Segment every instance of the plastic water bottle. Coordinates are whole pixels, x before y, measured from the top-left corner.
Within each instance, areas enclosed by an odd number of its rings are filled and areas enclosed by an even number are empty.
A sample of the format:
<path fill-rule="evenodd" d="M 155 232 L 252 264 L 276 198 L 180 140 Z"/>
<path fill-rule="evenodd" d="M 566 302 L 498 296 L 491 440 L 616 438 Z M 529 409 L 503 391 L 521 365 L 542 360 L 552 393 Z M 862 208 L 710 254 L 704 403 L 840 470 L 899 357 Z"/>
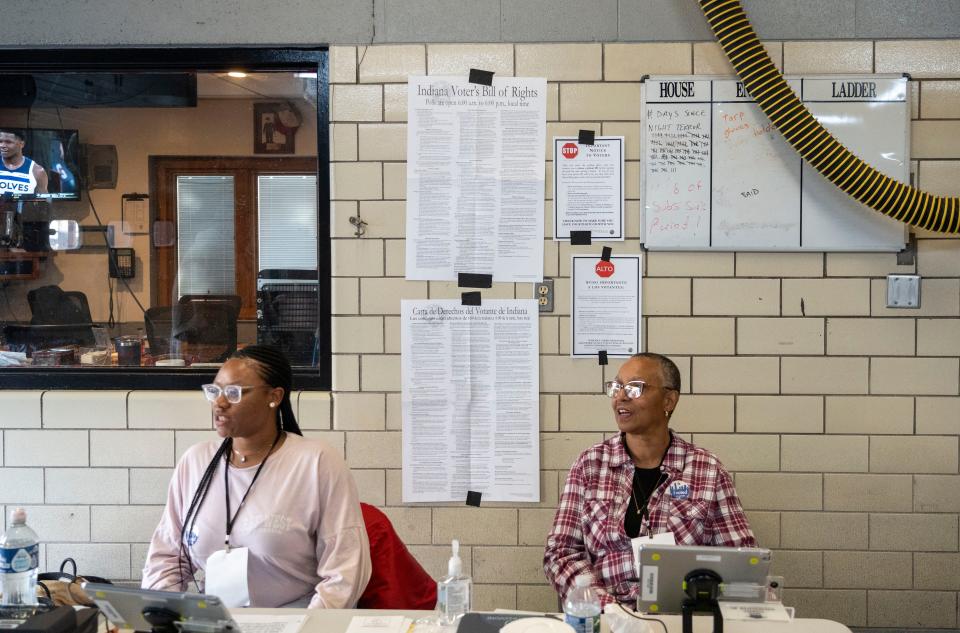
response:
<path fill-rule="evenodd" d="M 16 508 L 10 512 L 10 528 L 0 536 L 0 598 L 0 618 L 24 619 L 34 614 L 38 603 L 36 590 L 37 586 L 39 548 L 37 535 L 26 523 L 26 511 L 22 508 Z"/>
<path fill-rule="evenodd" d="M 585 574 L 576 577 L 575 586 L 568 594 L 564 603 L 565 622 L 574 628 L 577 633 L 600 633 L 600 622 L 601 606 L 599 598 L 591 587 L 591 577 Z"/>

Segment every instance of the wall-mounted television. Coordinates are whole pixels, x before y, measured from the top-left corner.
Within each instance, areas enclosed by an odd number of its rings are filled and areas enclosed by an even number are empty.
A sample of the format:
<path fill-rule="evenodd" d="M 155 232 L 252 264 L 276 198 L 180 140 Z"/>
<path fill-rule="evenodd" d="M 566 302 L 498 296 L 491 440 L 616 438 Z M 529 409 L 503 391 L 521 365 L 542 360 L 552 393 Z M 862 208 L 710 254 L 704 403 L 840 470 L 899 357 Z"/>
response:
<path fill-rule="evenodd" d="M 77 130 L 32 128 L 31 129 L 0 127 L 0 153 L 3 153 L 4 164 L 0 166 L 0 195 L 4 196 L 42 198 L 65 200 L 80 200 L 81 178 L 79 155 L 80 147 Z M 11 169 L 11 165 L 7 164 L 7 154 L 16 149 L 5 149 L 4 139 L 10 139 L 13 134 L 15 141 L 22 141 L 22 148 L 19 152 L 25 157 L 33 161 L 45 171 L 47 183 L 46 192 L 38 191 L 35 184 L 36 178 L 31 178 L 25 167 Z"/>

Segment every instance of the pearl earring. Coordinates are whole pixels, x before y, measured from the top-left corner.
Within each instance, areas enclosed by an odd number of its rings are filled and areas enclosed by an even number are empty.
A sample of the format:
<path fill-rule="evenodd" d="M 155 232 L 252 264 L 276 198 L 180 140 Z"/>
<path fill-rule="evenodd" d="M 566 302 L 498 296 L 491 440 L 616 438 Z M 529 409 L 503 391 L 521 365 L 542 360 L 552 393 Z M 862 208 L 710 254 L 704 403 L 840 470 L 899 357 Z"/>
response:
<path fill-rule="evenodd" d="M 268 406 L 271 408 L 276 408 L 276 406 L 277 406 L 275 402 L 270 402 Z"/>

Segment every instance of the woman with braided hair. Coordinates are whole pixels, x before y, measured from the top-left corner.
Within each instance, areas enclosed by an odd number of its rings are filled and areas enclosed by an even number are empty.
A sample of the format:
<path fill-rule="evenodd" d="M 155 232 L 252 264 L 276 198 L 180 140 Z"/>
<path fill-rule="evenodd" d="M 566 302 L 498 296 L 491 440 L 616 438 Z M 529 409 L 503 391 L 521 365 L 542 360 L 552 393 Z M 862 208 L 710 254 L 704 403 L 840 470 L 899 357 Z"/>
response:
<path fill-rule="evenodd" d="M 151 542 L 143 574 L 143 588 L 186 592 L 192 583 L 198 591 L 225 594 L 227 606 L 353 608 L 366 585 L 371 573 L 369 546 L 354 481 L 341 457 L 322 441 L 303 438 L 290 403 L 292 372 L 286 357 L 268 346 L 253 345 L 236 352 L 223 364 L 214 381 L 202 388 L 211 405 L 214 428 L 223 440 L 205 442 L 189 448 L 178 463 L 168 491 L 166 507 Z"/>

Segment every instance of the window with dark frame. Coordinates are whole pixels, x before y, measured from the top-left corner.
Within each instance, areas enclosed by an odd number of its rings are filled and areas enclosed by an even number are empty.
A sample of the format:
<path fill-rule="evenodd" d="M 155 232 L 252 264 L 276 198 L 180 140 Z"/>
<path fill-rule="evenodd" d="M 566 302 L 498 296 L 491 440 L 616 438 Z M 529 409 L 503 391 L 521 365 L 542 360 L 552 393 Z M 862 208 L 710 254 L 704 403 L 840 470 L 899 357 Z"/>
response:
<path fill-rule="evenodd" d="M 48 177 L 49 190 L 0 198 L 0 380 L 7 388 L 191 388 L 208 381 L 218 362 L 240 345 L 264 343 L 279 347 L 292 359 L 298 388 L 330 389 L 329 99 L 326 49 L 249 49 L 96 49 L 19 51 L 18 61 L 0 60 L 0 145 L 5 159 L 0 179 L 32 152 Z M 13 129 L 13 151 L 4 150 L 4 125 Z M 30 133 L 19 154 L 15 151 L 24 130 Z M 15 183 L 21 170 L 7 175 Z"/>

